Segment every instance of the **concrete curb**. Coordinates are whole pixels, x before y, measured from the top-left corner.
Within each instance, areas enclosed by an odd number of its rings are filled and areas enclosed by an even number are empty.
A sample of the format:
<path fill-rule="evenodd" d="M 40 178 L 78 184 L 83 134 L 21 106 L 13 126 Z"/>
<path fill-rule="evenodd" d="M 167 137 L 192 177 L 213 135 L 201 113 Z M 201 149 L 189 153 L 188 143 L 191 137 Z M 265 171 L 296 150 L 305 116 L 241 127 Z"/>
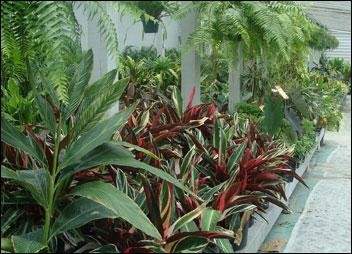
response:
<path fill-rule="evenodd" d="M 264 215 L 268 222 L 267 224 L 263 219 L 257 217 L 252 226 L 248 230 L 248 238 L 246 246 L 241 250 L 240 250 L 235 253 L 257 253 L 260 247 L 281 213 L 283 209 L 279 207 L 270 203 L 269 207 Z M 308 167 L 312 157 L 316 150 L 320 150 L 320 142 L 323 138 L 325 134 L 325 130 L 323 127 L 316 138 L 316 145 L 312 149 L 306 156 L 303 162 L 299 166 L 296 170 L 296 173 L 300 176 L 302 176 Z M 286 195 L 288 199 L 293 192 L 298 182 L 295 178 L 292 182 L 286 184 L 285 189 Z"/>

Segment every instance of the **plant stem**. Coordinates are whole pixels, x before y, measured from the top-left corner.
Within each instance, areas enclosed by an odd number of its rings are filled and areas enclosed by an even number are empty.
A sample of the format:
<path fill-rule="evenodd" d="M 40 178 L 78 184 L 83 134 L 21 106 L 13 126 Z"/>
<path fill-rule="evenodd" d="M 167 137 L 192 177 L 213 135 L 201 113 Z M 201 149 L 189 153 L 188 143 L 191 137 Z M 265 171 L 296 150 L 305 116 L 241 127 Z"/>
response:
<path fill-rule="evenodd" d="M 59 148 L 60 138 L 60 132 L 61 122 L 61 118 L 59 115 L 59 123 L 57 125 L 55 141 L 54 154 L 53 163 L 52 176 L 56 176 L 57 165 L 58 157 Z"/>
<path fill-rule="evenodd" d="M 59 115 L 59 121 L 56 126 L 55 140 L 54 151 L 54 155 L 52 168 L 50 176 L 49 189 L 48 206 L 45 210 L 45 220 L 43 238 L 43 242 L 48 245 L 49 235 L 50 224 L 52 216 L 53 210 L 55 190 L 55 182 L 57 166 L 59 152 L 60 134 L 61 121 L 61 117 Z"/>
<path fill-rule="evenodd" d="M 44 244 L 47 244 L 47 242 L 49 235 L 50 221 L 51 217 L 51 213 L 50 208 L 46 208 L 45 211 L 45 222 L 44 226 L 43 241 Z"/>

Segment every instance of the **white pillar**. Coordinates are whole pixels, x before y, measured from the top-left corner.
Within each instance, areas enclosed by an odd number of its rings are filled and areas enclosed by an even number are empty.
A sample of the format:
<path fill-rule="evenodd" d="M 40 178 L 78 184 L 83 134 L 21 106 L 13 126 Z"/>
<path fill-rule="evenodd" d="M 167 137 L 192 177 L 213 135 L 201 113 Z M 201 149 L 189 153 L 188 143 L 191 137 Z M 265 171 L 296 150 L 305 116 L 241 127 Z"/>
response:
<path fill-rule="evenodd" d="M 165 56 L 165 52 L 164 37 L 164 29 L 163 25 L 159 25 L 159 28 L 157 34 L 155 35 L 156 37 L 156 47 L 158 56 Z"/>
<path fill-rule="evenodd" d="M 188 97 L 191 92 L 193 86 L 195 86 L 195 93 L 192 105 L 196 105 L 201 103 L 200 98 L 200 58 L 195 49 L 191 49 L 184 53 L 181 49 L 181 94 L 183 99 L 184 109 L 187 104 Z M 197 11 L 193 9 L 189 11 L 181 21 L 180 23 L 181 33 L 181 46 L 184 46 L 190 34 L 195 31 L 197 26 L 198 20 L 198 15 Z M 189 4 L 185 1 L 181 1 L 185 4 Z"/>
<path fill-rule="evenodd" d="M 87 15 L 83 10 L 83 6 L 75 9 L 75 13 L 77 20 L 81 26 L 82 30 L 81 42 L 83 51 L 84 50 L 92 49 L 93 53 L 93 68 L 90 83 L 94 82 L 100 78 L 106 73 L 116 68 L 117 68 L 117 56 L 110 56 L 106 47 L 106 43 L 103 37 L 100 33 L 96 19 L 90 20 Z M 112 2 L 104 2 L 107 11 L 115 25 L 116 32 L 117 34 L 118 18 L 118 14 L 116 10 L 110 6 Z M 111 115 L 119 110 L 119 106 L 118 100 L 108 112 L 108 115 Z M 118 79 L 118 76 L 116 76 L 115 83 Z"/>
<path fill-rule="evenodd" d="M 234 57 L 233 62 L 232 60 L 229 64 L 229 76 L 228 80 L 229 86 L 229 110 L 232 114 L 235 110 L 235 105 L 241 101 L 241 86 L 240 79 L 243 67 L 243 55 L 241 43 L 237 48 L 237 53 Z"/>
<path fill-rule="evenodd" d="M 108 72 L 114 69 L 118 68 L 118 57 L 109 55 L 107 49 L 105 49 L 106 54 L 104 56 L 104 62 L 106 62 L 106 72 Z M 115 9 L 110 6 L 111 2 L 107 2 L 105 3 L 106 5 L 108 14 L 111 18 L 114 24 L 116 34 L 118 34 L 118 28 L 119 30 L 118 24 L 118 20 L 119 18 L 118 13 Z M 108 112 L 107 111 L 108 116 L 111 116 L 119 111 L 119 101 L 117 100 L 112 106 Z M 115 83 L 118 79 L 118 72 L 115 79 Z M 117 4 L 117 3 L 118 2 L 114 3 Z M 118 51 L 118 49 L 115 50 Z"/>

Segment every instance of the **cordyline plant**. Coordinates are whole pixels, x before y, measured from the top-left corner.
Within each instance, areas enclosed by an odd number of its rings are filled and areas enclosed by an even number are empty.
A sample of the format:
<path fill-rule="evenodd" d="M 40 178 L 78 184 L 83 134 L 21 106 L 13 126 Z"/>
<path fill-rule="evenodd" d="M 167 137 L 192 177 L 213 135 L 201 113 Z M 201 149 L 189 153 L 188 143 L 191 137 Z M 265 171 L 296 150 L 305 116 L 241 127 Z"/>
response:
<path fill-rule="evenodd" d="M 202 156 L 203 160 L 196 160 L 197 164 L 195 167 L 197 173 L 192 172 L 189 182 L 196 182 L 196 187 L 192 190 L 196 192 L 199 196 L 209 203 L 219 217 L 218 226 L 235 232 L 235 242 L 238 246 L 241 241 L 241 234 L 243 227 L 248 221 L 252 213 L 256 212 L 259 216 L 263 216 L 257 210 L 264 213 L 269 202 L 274 204 L 288 211 L 288 207 L 280 200 L 282 198 L 286 200 L 284 185 L 287 176 L 292 176 L 296 178 L 305 185 L 302 178 L 295 173 L 288 165 L 289 158 L 292 156 L 292 149 L 288 149 L 276 141 L 273 141 L 269 136 L 261 134 L 254 124 L 248 124 L 243 127 L 239 126 L 236 117 L 229 117 L 224 115 L 218 117 L 214 126 L 212 139 L 210 141 L 200 140 L 197 144 L 198 151 L 202 151 Z M 197 201 L 191 197 L 193 208 L 197 207 Z M 227 241 L 226 239 L 221 239 L 223 243 Z"/>
<path fill-rule="evenodd" d="M 212 218 L 203 213 L 210 208 L 206 208 L 207 203 L 203 203 L 188 213 L 183 213 L 179 211 L 180 204 L 172 186 L 164 181 L 154 184 L 146 178 L 142 180 L 143 184 L 143 188 L 146 198 L 146 207 L 149 217 L 160 233 L 162 237 L 163 241 L 138 240 L 138 237 L 131 237 L 129 246 L 124 249 L 124 253 L 141 253 L 155 252 L 168 253 L 191 252 L 198 252 L 204 250 L 213 239 L 234 239 L 234 233 L 228 230 L 212 227 L 208 223 Z M 199 221 L 199 217 L 202 217 L 201 222 Z M 194 221 L 197 220 L 197 226 Z"/>
<path fill-rule="evenodd" d="M 72 69 L 72 76 L 68 83 L 68 102 L 64 103 L 59 100 L 52 91 L 52 87 L 40 73 L 32 73 L 29 69 L 29 80 L 36 93 L 36 101 L 42 120 L 42 131 L 38 133 L 38 124 L 26 125 L 21 131 L 4 119 L 1 123 L 1 139 L 6 147 L 1 167 L 1 178 L 5 186 L 2 190 L 8 193 L 22 191 L 31 195 L 26 201 L 36 208 L 41 207 L 37 223 L 30 228 L 26 227 L 15 234 L 9 234 L 1 240 L 1 248 L 21 253 L 36 252 L 43 250 L 54 251 L 59 247 L 57 240 L 61 237 L 67 237 L 66 233 L 78 228 L 91 221 L 103 218 L 118 218 L 129 223 L 144 234 L 155 239 L 162 239 L 161 234 L 137 204 L 125 194 L 111 184 L 103 181 L 97 181 L 80 184 L 73 180 L 74 174 L 90 169 L 112 164 L 143 170 L 156 176 L 192 195 L 191 191 L 168 173 L 136 160 L 131 152 L 126 149 L 127 143 L 111 142 L 112 136 L 120 127 L 124 125 L 136 107 L 137 103 L 128 108 L 109 117 L 106 112 L 114 102 L 119 99 L 127 84 L 126 79 L 115 82 L 116 70 L 111 71 L 92 84 L 88 84 L 94 59 L 90 50 L 83 55 L 80 63 Z M 13 158 L 16 153 L 21 155 L 20 161 Z M 20 201 L 15 205 L 22 206 Z"/>
<path fill-rule="evenodd" d="M 148 106 L 139 108 L 132 114 L 126 126 L 121 130 L 121 139 L 141 147 L 152 152 L 158 156 L 164 158 L 172 157 L 181 158 L 184 150 L 188 148 L 187 138 L 186 137 L 192 129 L 198 129 L 206 136 L 211 135 L 211 129 L 215 118 L 216 108 L 214 104 L 204 104 L 192 106 L 192 101 L 194 94 L 194 89 L 190 96 L 188 104 L 184 112 L 182 109 L 182 101 L 180 93 L 177 87 L 173 87 L 172 96 L 171 100 L 160 95 L 159 99 Z M 147 157 L 142 152 L 136 155 L 141 159 Z M 160 167 L 160 160 L 156 160 L 154 164 Z"/>
<path fill-rule="evenodd" d="M 173 188 L 161 181 L 154 178 L 143 179 L 143 188 L 137 186 L 138 192 L 145 192 L 144 208 L 149 218 L 157 228 L 163 239 L 161 242 L 149 241 L 141 241 L 140 237 L 129 233 L 129 243 L 120 248 L 128 252 L 169 252 L 209 250 L 210 246 L 215 243 L 218 249 L 226 252 L 233 251 L 230 239 L 238 245 L 241 241 L 241 232 L 251 215 L 257 209 L 265 213 L 265 202 L 270 202 L 288 210 L 287 206 L 280 201 L 281 197 L 286 199 L 283 187 L 286 175 L 291 175 L 303 182 L 301 178 L 292 171 L 287 164 L 292 152 L 269 137 L 259 133 L 254 124 L 240 126 L 236 118 L 225 115 L 217 115 L 215 107 L 210 104 L 191 106 L 192 94 L 185 112 L 181 109 L 182 102 L 175 87 L 171 100 L 163 97 L 146 109 L 137 109 L 131 117 L 121 133 L 123 140 L 136 144 L 157 155 L 158 159 L 136 150 L 136 155 L 139 159 L 147 161 L 160 168 L 166 169 L 205 201 L 203 202 L 188 194 Z M 128 182 L 133 182 L 128 173 L 124 178 Z M 204 233 L 205 229 L 212 230 L 217 233 Z M 126 171 L 127 167 L 119 167 Z M 127 228 L 124 232 L 130 232 Z"/>

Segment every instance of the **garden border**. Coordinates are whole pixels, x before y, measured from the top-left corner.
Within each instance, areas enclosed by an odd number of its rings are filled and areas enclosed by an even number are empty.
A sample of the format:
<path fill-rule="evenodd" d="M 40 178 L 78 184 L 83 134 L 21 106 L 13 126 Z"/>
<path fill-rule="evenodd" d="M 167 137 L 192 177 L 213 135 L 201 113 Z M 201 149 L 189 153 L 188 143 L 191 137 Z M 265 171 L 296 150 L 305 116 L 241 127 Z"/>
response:
<path fill-rule="evenodd" d="M 266 213 L 264 215 L 268 222 L 267 224 L 263 219 L 259 218 L 255 220 L 253 224 L 248 230 L 248 238 L 246 246 L 241 250 L 235 252 L 238 253 L 257 253 L 260 247 L 269 233 L 282 211 L 282 208 L 279 207 L 270 203 Z M 304 160 L 299 166 L 296 170 L 296 172 L 299 176 L 303 175 L 307 168 L 309 168 L 309 164 L 313 155 L 315 151 L 320 149 L 321 142 L 323 139 L 325 134 L 325 130 L 326 129 L 322 128 L 319 133 L 316 137 L 316 143 L 309 153 L 306 155 Z M 293 181 L 285 185 L 285 192 L 288 200 L 293 192 L 298 182 L 298 179 L 293 179 Z"/>

